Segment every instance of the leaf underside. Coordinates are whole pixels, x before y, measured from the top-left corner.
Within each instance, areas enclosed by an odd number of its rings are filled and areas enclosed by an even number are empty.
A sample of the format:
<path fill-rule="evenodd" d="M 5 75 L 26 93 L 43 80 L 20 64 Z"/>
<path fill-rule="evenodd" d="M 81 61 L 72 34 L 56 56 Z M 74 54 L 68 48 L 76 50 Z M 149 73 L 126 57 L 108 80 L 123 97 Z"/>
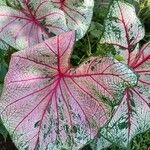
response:
<path fill-rule="evenodd" d="M 134 86 L 137 81 L 137 77 L 127 66 L 117 62 L 115 62 L 110 58 L 93 57 L 89 59 L 76 68 L 71 68 L 69 63 L 73 45 L 75 38 L 75 32 L 68 32 L 66 33 L 47 40 L 42 43 L 30 48 L 25 49 L 14 54 L 13 55 L 10 63 L 10 67 L 5 79 L 4 89 L 1 98 L 0 108 L 2 121 L 12 137 L 12 138 L 18 149 L 28 149 L 30 150 L 37 149 L 41 150 L 52 149 L 56 150 L 61 149 L 75 150 L 80 148 L 96 135 L 100 127 L 103 127 L 110 118 L 111 110 L 112 105 L 116 105 L 119 101 L 125 88 L 129 86 Z"/>

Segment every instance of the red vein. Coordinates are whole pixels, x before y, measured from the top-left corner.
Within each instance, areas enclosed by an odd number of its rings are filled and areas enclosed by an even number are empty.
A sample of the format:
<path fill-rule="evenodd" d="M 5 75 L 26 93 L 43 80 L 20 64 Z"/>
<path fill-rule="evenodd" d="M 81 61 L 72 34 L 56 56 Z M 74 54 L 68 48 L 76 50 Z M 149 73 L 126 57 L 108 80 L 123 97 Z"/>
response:
<path fill-rule="evenodd" d="M 33 113 L 38 106 L 49 96 L 52 91 L 50 91 L 47 95 L 46 93 L 46 97 L 45 95 L 43 99 L 42 97 L 42 99 L 30 112 L 25 116 L 24 117 L 18 124 L 13 131 L 12 133 L 13 135 L 16 130 L 23 122 L 29 115 Z"/>
<path fill-rule="evenodd" d="M 91 77 L 94 81 L 106 91 L 113 99 L 115 99 L 112 94 L 112 93 L 109 92 L 106 87 L 101 84 L 96 80 L 92 77 Z"/>
<path fill-rule="evenodd" d="M 49 2 L 47 0 L 42 2 L 41 2 L 35 10 L 34 15 L 35 17 L 36 15 L 36 14 L 39 9 L 44 3 Z"/>
<path fill-rule="evenodd" d="M 78 14 L 85 19 L 87 18 L 83 15 L 85 14 L 80 13 L 80 12 L 73 9 L 64 4 L 65 7 L 74 12 Z"/>
<path fill-rule="evenodd" d="M 35 80 L 48 79 L 53 78 L 51 77 L 37 77 L 35 78 L 26 79 L 22 80 L 17 80 L 11 81 L 7 84 L 19 82 L 31 81 Z"/>
<path fill-rule="evenodd" d="M 150 73 L 150 70 L 134 70 L 138 73 L 148 73 L 146 72 Z"/>
<path fill-rule="evenodd" d="M 7 24 L 3 27 L 2 27 L 0 32 L 2 32 L 4 29 L 15 21 L 17 20 L 17 18 L 13 20 Z"/>
<path fill-rule="evenodd" d="M 118 2 L 118 6 L 121 14 L 121 21 L 122 21 L 125 32 L 125 35 L 127 40 L 128 46 L 128 51 L 130 48 L 130 41 L 128 33 L 128 29 L 127 29 L 126 25 L 122 11 L 121 7 L 120 6 Z M 129 61 L 130 63 L 130 60 Z"/>
<path fill-rule="evenodd" d="M 45 45 L 48 47 L 51 52 L 57 56 L 56 52 L 51 48 L 49 44 L 46 43 L 48 42 L 44 41 Z"/>
<path fill-rule="evenodd" d="M 139 78 L 139 82 L 141 82 L 145 84 L 150 85 L 150 83 L 142 80 L 140 79 Z"/>
<path fill-rule="evenodd" d="M 39 65 L 40 65 L 51 68 L 52 69 L 57 70 L 57 68 L 55 68 L 46 64 L 42 63 L 43 62 L 38 62 L 35 60 L 30 59 L 25 57 L 19 56 L 14 56 L 16 55 L 12 56 L 15 57 L 29 61 L 33 62 Z"/>
<path fill-rule="evenodd" d="M 128 89 L 126 92 L 127 92 L 127 100 L 126 98 L 127 101 L 127 105 L 128 111 L 127 115 L 128 113 L 128 139 L 129 139 L 131 128 L 131 111 L 130 113 L 131 109 L 130 102 L 130 97 Z"/>
<path fill-rule="evenodd" d="M 18 36 L 21 32 L 30 22 L 28 22 L 22 26 L 17 33 L 14 38 L 16 39 L 14 40 L 16 40 Z"/>
<path fill-rule="evenodd" d="M 43 120 L 46 112 L 48 108 L 48 107 L 52 101 L 53 95 L 56 93 L 58 85 L 60 84 L 60 77 L 59 79 L 58 77 L 57 82 L 54 88 L 53 87 L 53 92 L 47 104 L 45 109 L 44 110 L 44 111 L 42 115 L 42 119 L 40 120 L 40 124 L 39 128 L 37 141 L 35 145 L 35 150 L 37 147 L 37 146 L 39 139 L 40 130 L 42 126 Z"/>
<path fill-rule="evenodd" d="M 67 108 L 68 114 L 69 116 L 70 126 L 72 126 L 72 122 L 71 115 L 69 114 L 71 114 L 67 101 L 65 99 L 64 95 L 62 91 L 61 84 L 59 85 L 61 94 L 64 102 Z"/>
<path fill-rule="evenodd" d="M 29 29 L 29 34 L 27 40 L 28 40 L 28 44 L 30 47 L 30 39 L 32 36 L 31 37 L 31 32 L 34 26 L 34 22 L 31 26 L 30 31 Z"/>
<path fill-rule="evenodd" d="M 60 42 L 59 40 L 61 40 L 59 38 L 61 37 L 57 36 L 56 39 L 57 47 L 57 51 L 58 55 L 57 53 L 58 65 L 58 71 L 60 74 L 60 44 L 59 46 Z"/>
<path fill-rule="evenodd" d="M 90 130 L 90 139 L 91 137 L 91 132 L 92 134 L 91 129 L 91 123 L 90 123 L 86 114 L 81 106 L 78 101 L 77 99 L 76 101 L 76 99 L 71 92 L 65 80 L 63 78 L 63 80 L 68 91 L 70 95 L 78 105 L 83 113 L 85 117 L 85 118 L 88 123 Z"/>
<path fill-rule="evenodd" d="M 141 96 L 139 92 L 134 89 L 133 90 L 141 99 L 150 109 L 150 104 Z"/>
<path fill-rule="evenodd" d="M 41 20 L 49 16 L 55 15 L 59 15 L 63 16 L 63 15 L 57 12 L 52 12 L 54 13 L 50 13 L 39 18 L 36 19 Z"/>
<path fill-rule="evenodd" d="M 69 48 L 71 43 L 73 39 L 73 37 L 72 35 L 68 43 L 66 48 L 63 53 L 62 53 L 60 57 L 61 57 L 65 54 L 67 50 L 71 50 Z M 71 46 L 72 46 L 72 45 L 71 44 Z"/>
<path fill-rule="evenodd" d="M 11 103 L 7 105 L 1 113 L 1 114 L 10 106 L 16 103 L 17 102 L 18 102 L 30 96 L 42 91 L 47 88 L 49 87 L 57 81 L 57 79 L 55 80 L 51 83 L 43 88 L 42 88 L 31 93 L 18 99 Z"/>
<path fill-rule="evenodd" d="M 76 82 L 71 78 L 71 79 L 79 89 L 85 93 L 92 98 L 93 98 L 93 99 L 97 104 L 98 102 L 98 104 L 106 114 L 104 107 L 103 109 L 103 107 L 99 102 L 99 100 L 98 100 L 93 96 L 85 90 Z"/>

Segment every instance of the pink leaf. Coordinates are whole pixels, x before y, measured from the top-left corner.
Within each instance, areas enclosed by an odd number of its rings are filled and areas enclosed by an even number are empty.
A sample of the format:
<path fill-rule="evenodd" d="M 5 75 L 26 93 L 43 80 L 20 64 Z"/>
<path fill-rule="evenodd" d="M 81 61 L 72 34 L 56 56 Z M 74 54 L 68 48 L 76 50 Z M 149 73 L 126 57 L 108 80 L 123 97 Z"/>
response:
<path fill-rule="evenodd" d="M 65 21 L 63 12 L 57 9 L 51 9 L 50 7 L 46 7 L 50 5 L 50 2 L 46 1 L 42 2 L 34 3 L 29 0 L 23 0 L 21 4 L 22 4 L 18 10 L 7 6 L 0 6 L 0 35 L 2 39 L 10 45 L 18 49 L 22 49 L 37 44 L 50 37 L 54 34 L 54 35 L 62 33 L 68 30 L 66 25 L 66 21 Z"/>
<path fill-rule="evenodd" d="M 103 127 L 110 118 L 111 109 L 111 105 L 115 105 L 121 98 L 123 90 L 128 86 L 132 86 L 136 84 L 137 78 L 135 74 L 125 65 L 118 62 L 114 62 L 111 58 L 92 57 L 78 67 L 76 68 L 72 68 L 69 62 L 75 37 L 74 32 L 69 32 L 47 40 L 40 44 L 13 54 L 8 74 L 5 79 L 5 84 L 0 103 L 1 117 L 3 122 L 13 139 L 18 149 L 28 149 L 32 150 L 37 148 L 42 149 L 79 149 L 96 135 L 100 127 Z"/>

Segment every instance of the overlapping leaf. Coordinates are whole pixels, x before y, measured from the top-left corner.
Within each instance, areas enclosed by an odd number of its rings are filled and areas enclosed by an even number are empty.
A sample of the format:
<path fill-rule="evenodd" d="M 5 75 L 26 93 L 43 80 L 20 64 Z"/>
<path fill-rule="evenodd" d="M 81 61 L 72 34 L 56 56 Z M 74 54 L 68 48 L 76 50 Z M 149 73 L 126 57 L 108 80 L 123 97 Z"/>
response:
<path fill-rule="evenodd" d="M 0 103 L 1 117 L 4 124 L 19 150 L 26 149 L 32 150 L 36 148 L 40 150 L 51 149 L 57 150 L 62 149 L 73 150 L 78 149 L 88 142 L 89 140 L 93 139 L 100 127 L 103 127 L 110 117 L 111 110 L 111 106 L 116 104 L 121 97 L 123 92 L 126 87 L 135 85 L 137 81 L 137 76 L 125 65 L 118 62 L 114 62 L 111 58 L 92 57 L 75 69 L 71 67 L 69 61 L 75 36 L 74 32 L 68 32 L 66 33 L 47 40 L 40 44 L 13 54 L 8 73 L 5 80 L 5 84 Z"/>
<path fill-rule="evenodd" d="M 101 43 L 107 43 L 112 44 L 118 46 L 123 49 L 127 49 L 131 51 L 133 50 L 133 45 L 134 45 L 140 41 L 144 36 L 145 33 L 142 25 L 140 21 L 136 15 L 135 9 L 131 4 L 122 2 L 118 0 L 114 0 L 110 8 L 109 12 L 105 21 L 105 30 L 102 40 L 101 38 Z"/>
<path fill-rule="evenodd" d="M 125 92 L 121 102 L 117 108 L 116 106 L 116 109 L 111 120 L 108 124 L 99 134 L 104 136 L 101 138 L 97 138 L 92 145 L 94 148 L 99 150 L 108 146 L 113 143 L 114 144 L 121 147 L 127 147 L 133 137 L 139 133 L 143 132 L 149 129 L 150 127 L 150 81 L 150 43 L 145 44 L 142 48 L 139 48 L 139 44 L 135 44 L 139 41 L 135 41 L 139 38 L 135 38 L 134 42 L 130 43 L 127 43 L 127 46 L 124 48 L 126 44 L 127 38 L 128 36 L 124 39 L 124 44 L 122 44 L 122 39 L 118 40 L 117 42 L 114 38 L 114 41 L 112 43 L 116 48 L 116 42 L 120 43 L 117 46 L 121 53 L 120 53 L 123 57 L 124 58 L 124 62 L 128 64 L 135 72 L 139 77 L 138 84 L 133 88 L 127 88 Z M 135 30 L 133 34 L 134 35 L 140 33 Z M 127 34 L 126 35 L 130 35 L 130 30 L 127 30 Z M 133 24 L 134 20 L 132 20 L 129 24 Z M 107 39 L 105 42 L 109 44 L 110 43 Z M 127 5 L 122 3 L 122 7 L 123 7 Z M 122 29 L 121 34 L 122 36 L 124 32 Z M 104 36 L 109 32 L 105 31 Z M 122 15 L 127 17 L 126 13 Z M 98 144 L 103 143 L 103 146 Z M 110 30 L 111 33 L 111 27 L 108 31 Z M 128 10 L 125 11 L 127 12 Z M 130 16 L 129 19 L 130 21 Z M 145 29 L 140 29 L 143 30 Z M 95 148 L 94 146 L 95 143 Z"/>
<path fill-rule="evenodd" d="M 83 37 L 87 30 L 89 26 L 91 21 L 94 3 L 94 1 L 86 1 L 88 0 L 80 1 L 66 1 L 38 0 L 13 0 L 11 1 L 7 1 L 7 6 L 0 6 L 0 34 L 1 38 L 12 46 L 18 49 L 22 49 L 33 45 L 41 42 L 45 39 L 54 35 L 60 34 L 67 31 L 72 30 L 77 30 L 77 34 L 76 38 L 79 39 Z"/>
<path fill-rule="evenodd" d="M 87 30 L 89 27 L 92 17 L 93 14 L 94 0 L 48 0 L 51 1 L 53 5 L 63 11 L 65 15 L 68 28 L 71 30 L 75 30 L 77 31 L 77 35 L 76 38 L 78 39 L 82 38 L 85 34 Z"/>
<path fill-rule="evenodd" d="M 127 146 L 133 137 L 139 133 L 143 132 L 150 128 L 150 81 L 150 43 L 147 43 L 142 47 L 140 51 L 129 53 L 131 54 L 127 56 L 131 58 L 132 62 L 128 64 L 130 64 L 130 65 L 140 77 L 139 78 L 138 85 L 134 88 L 130 88 L 125 91 L 124 96 L 121 103 L 120 104 L 117 108 L 115 113 L 114 114 L 112 119 L 106 128 L 101 131 L 101 134 L 103 134 L 105 138 L 114 143 L 120 146 L 127 147 Z M 101 148 L 98 144 L 102 143 L 101 142 L 105 143 L 103 147 L 107 147 L 105 146 L 108 145 L 108 141 L 102 142 L 105 140 L 102 138 L 98 139 L 96 139 L 94 143 L 96 144 L 97 149 L 101 149 Z"/>
<path fill-rule="evenodd" d="M 59 34 L 63 32 L 67 31 L 66 21 L 65 21 L 64 17 L 65 17 L 63 12 L 57 9 L 53 9 L 49 8 L 50 2 L 46 1 L 43 2 L 39 1 L 23 0 L 20 2 L 17 0 L 18 1 L 12 4 L 7 4 L 13 7 L 5 6 L 0 6 L 0 35 L 1 39 L 8 43 L 10 45 L 18 49 L 22 49 L 26 47 L 28 47 L 41 42 L 49 37 L 53 35 Z"/>

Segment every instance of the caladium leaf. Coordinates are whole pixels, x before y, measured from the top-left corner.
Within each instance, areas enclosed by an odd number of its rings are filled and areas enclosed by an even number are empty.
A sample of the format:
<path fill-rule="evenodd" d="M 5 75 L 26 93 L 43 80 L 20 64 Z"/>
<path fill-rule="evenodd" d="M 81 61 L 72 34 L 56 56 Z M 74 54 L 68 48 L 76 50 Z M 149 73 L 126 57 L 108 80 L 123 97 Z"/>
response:
<path fill-rule="evenodd" d="M 103 36 L 101 40 L 101 43 L 105 43 L 112 44 L 123 49 L 127 49 L 131 51 L 133 51 L 133 46 L 141 40 L 144 36 L 145 32 L 143 27 L 140 21 L 136 15 L 136 13 L 135 9 L 131 4 L 119 1 L 120 0 L 114 0 L 111 6 L 110 5 L 110 9 L 104 24 L 105 28 L 105 30 Z"/>
<path fill-rule="evenodd" d="M 0 6 L 0 35 L 1 39 L 8 43 L 10 45 L 18 49 L 23 49 L 25 48 L 41 42 L 46 39 L 54 35 L 62 33 L 66 31 L 67 31 L 67 29 L 66 22 L 64 18 L 65 17 L 63 12 L 57 9 L 51 9 L 51 7 L 47 7 L 51 4 L 47 1 L 42 2 L 38 1 L 35 6 L 35 1 L 34 3 L 30 0 L 23 0 L 22 3 L 16 4 L 16 8 L 14 5 L 15 9 L 7 6 Z"/>
<path fill-rule="evenodd" d="M 76 34 L 77 34 L 76 36 L 77 40 L 83 37 L 85 34 L 90 25 L 93 13 L 94 1 L 94 0 L 61 0 L 50 0 L 53 6 L 58 8 L 64 12 L 68 28 L 71 30 L 75 30 L 77 31 Z"/>
<path fill-rule="evenodd" d="M 75 39 L 75 32 L 68 32 L 66 33 L 47 40 L 42 43 L 30 48 L 25 49 L 14 54 L 13 55 L 10 63 L 10 67 L 5 79 L 5 83 L 0 103 L 0 108 L 2 121 L 12 137 L 13 141 L 20 150 L 25 149 L 33 150 L 34 149 L 44 150 L 49 149 L 55 149 L 53 150 L 64 149 L 73 150 L 78 149 L 84 145 L 88 141 L 94 138 L 100 127 L 103 127 L 105 123 L 109 120 L 111 111 L 111 105 L 115 105 L 122 96 L 122 93 L 127 86 L 134 86 L 137 81 L 137 76 L 125 65 L 118 62 L 115 62 L 110 58 L 93 57 L 84 62 L 77 68 L 71 67 L 69 61 L 72 50 L 73 43 Z"/>
<path fill-rule="evenodd" d="M 147 130 L 150 129 L 150 76 L 150 42 L 146 44 L 140 49 L 136 48 L 134 52 L 127 51 L 124 54 L 124 58 L 128 57 L 127 58 L 127 64 L 138 74 L 139 78 L 137 86 L 133 88 L 127 88 L 125 92 L 121 102 L 119 105 L 116 109 L 111 120 L 105 128 L 104 127 L 100 133 L 102 136 L 103 134 L 103 138 L 97 138 L 92 145 L 96 144 L 96 147 L 94 147 L 94 150 L 97 149 L 99 150 L 108 146 L 108 144 L 113 143 L 121 147 L 127 147 L 130 142 L 134 136 Z M 103 147 L 101 145 L 97 145 L 101 143 L 102 142 L 103 143 Z M 103 139 L 106 138 L 105 140 Z"/>

